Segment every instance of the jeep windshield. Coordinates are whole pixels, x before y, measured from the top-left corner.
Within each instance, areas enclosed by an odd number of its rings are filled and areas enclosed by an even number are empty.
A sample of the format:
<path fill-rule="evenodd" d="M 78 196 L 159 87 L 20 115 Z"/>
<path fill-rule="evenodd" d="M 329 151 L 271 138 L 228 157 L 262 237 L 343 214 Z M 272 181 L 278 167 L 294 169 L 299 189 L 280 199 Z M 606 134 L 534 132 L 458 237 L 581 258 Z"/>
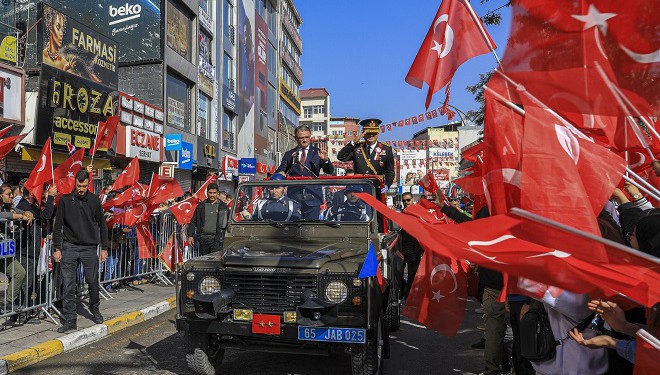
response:
<path fill-rule="evenodd" d="M 363 180 L 350 181 L 340 180 L 282 180 L 280 181 L 261 181 L 242 184 L 237 192 L 233 214 L 233 221 L 246 223 L 251 222 L 280 223 L 348 223 L 370 222 L 374 214 L 372 208 L 355 195 L 362 192 L 370 194 L 374 193 L 373 186 Z"/>

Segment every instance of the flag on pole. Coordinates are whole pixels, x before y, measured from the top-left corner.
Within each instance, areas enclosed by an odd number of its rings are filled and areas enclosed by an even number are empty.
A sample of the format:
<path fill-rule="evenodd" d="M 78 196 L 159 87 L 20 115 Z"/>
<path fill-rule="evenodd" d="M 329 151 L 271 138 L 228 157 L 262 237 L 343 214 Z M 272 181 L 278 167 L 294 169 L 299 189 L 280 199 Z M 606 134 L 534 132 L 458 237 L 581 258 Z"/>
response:
<path fill-rule="evenodd" d="M 73 155 L 76 151 L 76 147 L 72 144 L 69 142 L 66 143 L 68 150 L 68 154 L 69 156 Z"/>
<path fill-rule="evenodd" d="M 116 131 L 117 126 L 119 123 L 119 115 L 108 117 L 105 122 L 99 122 L 96 136 L 94 144 L 90 150 L 90 155 L 93 157 L 98 149 L 106 149 L 111 147 Z"/>
<path fill-rule="evenodd" d="M 0 140 L 0 159 L 4 158 L 8 154 L 13 150 L 15 146 L 21 142 L 27 135 L 29 133 L 24 133 L 26 134 L 22 134 L 15 136 L 11 136 Z"/>
<path fill-rule="evenodd" d="M 458 67 L 466 61 L 474 57 L 493 51 L 496 47 L 480 20 L 475 14 L 467 0 L 444 0 L 440 6 L 431 26 L 405 79 L 407 83 L 421 89 L 425 82 L 429 87 L 425 104 L 428 109 L 433 94 L 443 88 L 452 78 Z"/>
<path fill-rule="evenodd" d="M 53 171 L 52 156 L 51 141 L 49 137 L 43 147 L 39 161 L 30 174 L 24 186 L 35 198 L 38 204 L 40 205 L 42 199 L 42 195 L 44 187 L 44 184 L 52 182 L 54 180 Z"/>

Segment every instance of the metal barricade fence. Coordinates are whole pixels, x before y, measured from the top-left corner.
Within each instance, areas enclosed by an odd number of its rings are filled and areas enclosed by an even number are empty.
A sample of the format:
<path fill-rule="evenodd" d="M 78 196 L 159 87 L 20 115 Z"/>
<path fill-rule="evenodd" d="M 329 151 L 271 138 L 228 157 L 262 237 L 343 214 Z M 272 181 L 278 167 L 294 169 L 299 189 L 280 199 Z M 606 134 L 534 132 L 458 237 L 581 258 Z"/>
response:
<path fill-rule="evenodd" d="M 61 316 L 57 306 L 63 295 L 63 289 L 60 264 L 52 260 L 52 236 L 46 234 L 52 222 L 33 221 L 31 225 L 19 220 L 14 221 L 0 220 L 0 318 L 5 318 L 24 312 L 36 312 L 43 311 L 53 322 L 57 323 L 49 312 L 50 308 Z M 171 285 L 172 281 L 167 277 L 168 271 L 159 256 L 171 240 L 175 251 L 180 251 L 184 262 L 201 254 L 196 240 L 193 246 L 187 243 L 187 225 L 179 225 L 171 213 L 156 213 L 149 219 L 149 228 L 155 243 L 156 257 L 141 256 L 135 228 L 117 226 L 109 229 L 109 242 L 108 257 L 105 262 L 99 262 L 99 278 L 101 296 L 106 299 L 112 298 L 108 291 L 121 284 L 139 285 L 149 279 Z M 79 295 L 85 296 L 86 286 L 81 263 L 77 271 L 76 289 Z"/>
<path fill-rule="evenodd" d="M 42 311 L 55 322 L 54 318 L 47 312 L 51 302 L 51 280 L 48 263 L 50 252 L 49 243 L 46 237 L 49 227 L 47 222 L 36 220 L 30 222 L 22 220 L 0 220 L 0 272 L 2 277 L 0 287 L 0 318 L 15 316 L 21 313 L 27 313 L 36 314 Z"/>

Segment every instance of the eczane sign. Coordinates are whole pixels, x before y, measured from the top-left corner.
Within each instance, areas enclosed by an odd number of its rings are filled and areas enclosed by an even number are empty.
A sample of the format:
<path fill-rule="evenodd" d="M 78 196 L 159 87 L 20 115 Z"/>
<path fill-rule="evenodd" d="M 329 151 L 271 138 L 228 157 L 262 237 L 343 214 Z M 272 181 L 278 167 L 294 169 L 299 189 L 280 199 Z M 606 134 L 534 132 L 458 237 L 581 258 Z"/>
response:
<path fill-rule="evenodd" d="M 126 126 L 126 157 L 137 157 L 140 159 L 155 162 L 161 162 L 161 154 L 162 142 L 159 134 L 130 126 Z"/>

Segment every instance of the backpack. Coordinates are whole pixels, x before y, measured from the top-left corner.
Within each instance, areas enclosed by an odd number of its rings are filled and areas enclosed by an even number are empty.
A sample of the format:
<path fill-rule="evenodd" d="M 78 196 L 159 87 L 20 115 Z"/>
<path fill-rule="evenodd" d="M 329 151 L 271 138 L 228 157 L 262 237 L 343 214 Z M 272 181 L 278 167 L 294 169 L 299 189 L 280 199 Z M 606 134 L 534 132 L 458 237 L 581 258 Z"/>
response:
<path fill-rule="evenodd" d="M 554 358 L 556 354 L 556 347 L 562 344 L 564 339 L 555 340 L 547 312 L 542 302 L 532 300 L 529 310 L 519 321 L 521 355 L 528 360 L 536 362 L 542 362 L 550 360 Z M 584 320 L 574 327 L 581 331 L 585 329 L 592 320 L 595 314 L 589 314 Z M 565 337 L 569 338 L 568 333 Z"/>

